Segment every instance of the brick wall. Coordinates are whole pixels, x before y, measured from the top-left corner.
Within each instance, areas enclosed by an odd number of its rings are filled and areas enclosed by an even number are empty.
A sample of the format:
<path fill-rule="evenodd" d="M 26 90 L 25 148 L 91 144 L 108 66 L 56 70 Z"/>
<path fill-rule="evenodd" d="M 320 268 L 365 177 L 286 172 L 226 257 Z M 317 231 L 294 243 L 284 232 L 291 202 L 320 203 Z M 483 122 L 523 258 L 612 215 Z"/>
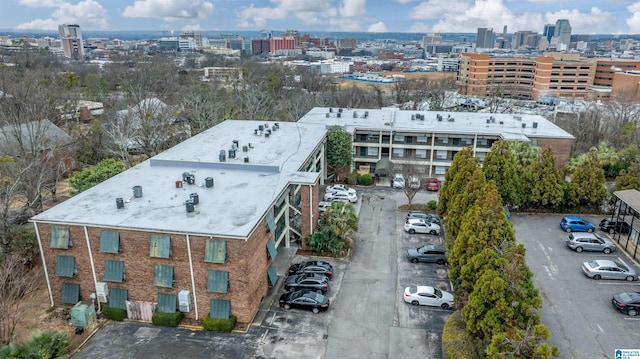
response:
<path fill-rule="evenodd" d="M 309 192 L 309 185 L 303 185 L 300 190 L 301 194 L 301 219 L 302 233 L 301 248 L 306 250 L 308 247 L 305 239 L 310 235 L 317 225 L 319 217 L 318 209 L 319 195 L 319 183 L 320 179 L 319 177 L 315 184 L 311 188 L 311 199 L 312 203 L 310 203 Z M 309 217 L 310 211 L 313 216 L 312 220 L 310 221 Z"/>
<path fill-rule="evenodd" d="M 541 149 L 541 153 L 545 149 L 550 148 L 553 152 L 556 163 L 556 167 L 564 172 L 564 168 L 570 157 L 571 152 L 571 148 L 574 141 L 573 139 L 564 139 L 542 138 L 537 138 L 537 146 Z"/>

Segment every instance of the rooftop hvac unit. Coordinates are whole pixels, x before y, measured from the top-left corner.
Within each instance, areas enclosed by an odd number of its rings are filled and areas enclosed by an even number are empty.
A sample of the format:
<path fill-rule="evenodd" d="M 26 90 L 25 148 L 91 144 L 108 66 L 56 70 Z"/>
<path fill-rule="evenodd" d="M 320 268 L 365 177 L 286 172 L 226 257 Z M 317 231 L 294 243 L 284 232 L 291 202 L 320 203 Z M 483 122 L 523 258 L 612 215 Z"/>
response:
<path fill-rule="evenodd" d="M 186 183 L 190 185 L 191 185 L 195 184 L 195 175 L 191 174 L 188 177 L 187 175 Z"/>
<path fill-rule="evenodd" d="M 142 187 L 138 185 L 133 187 L 133 194 L 135 198 L 139 198 L 142 197 Z"/>
<path fill-rule="evenodd" d="M 107 298 L 108 292 L 108 286 L 106 282 L 96 282 L 96 293 L 98 301 L 102 303 L 106 303 L 108 300 L 108 296 Z"/>
<path fill-rule="evenodd" d="M 411 115 L 411 120 L 415 120 L 416 119 L 416 115 L 414 114 Z"/>
<path fill-rule="evenodd" d="M 341 112 L 338 112 L 336 115 L 337 118 L 340 118 L 341 116 Z"/>
<path fill-rule="evenodd" d="M 258 129 L 259 131 L 263 131 L 264 130 L 264 126 L 262 125 L 258 125 Z"/>
<path fill-rule="evenodd" d="M 244 152 L 248 152 L 248 148 L 249 149 L 247 145 L 243 145 L 242 147 L 242 151 Z"/>
<path fill-rule="evenodd" d="M 116 198 L 116 203 L 117 209 L 123 209 L 124 207 L 124 202 L 123 198 Z"/>
<path fill-rule="evenodd" d="M 425 118 L 424 114 L 420 114 L 420 120 L 423 121 L 425 120 Z"/>
<path fill-rule="evenodd" d="M 228 152 L 228 157 L 231 158 L 235 158 L 236 154 L 236 153 L 235 149 L 229 149 Z"/>
<path fill-rule="evenodd" d="M 214 186 L 214 179 L 211 177 L 206 177 L 205 180 L 205 186 L 206 188 L 210 188 Z"/>
<path fill-rule="evenodd" d="M 492 121 L 490 119 L 486 119 L 486 123 L 488 124 Z"/>
<path fill-rule="evenodd" d="M 235 146 L 237 149 L 239 146 L 239 141 L 237 140 L 233 140 L 232 142 Z"/>
<path fill-rule="evenodd" d="M 533 122 L 532 125 L 533 128 L 537 128 L 538 126 L 538 122 Z"/>
<path fill-rule="evenodd" d="M 270 130 L 269 132 L 265 132 L 264 136 L 265 134 L 265 138 L 268 138 L 270 135 Z"/>
<path fill-rule="evenodd" d="M 330 107 L 329 110 L 330 114 L 331 113 L 333 112 L 333 108 Z"/>
<path fill-rule="evenodd" d="M 180 312 L 190 312 L 191 310 L 190 295 L 190 291 L 188 290 L 181 290 L 178 295 L 179 307 Z"/>
<path fill-rule="evenodd" d="M 364 112 L 364 117 L 367 118 L 368 118 L 369 112 L 367 111 Z"/>
<path fill-rule="evenodd" d="M 197 193 L 191 193 L 190 195 L 190 199 L 193 203 L 194 205 L 198 205 L 199 203 L 199 197 Z"/>
<path fill-rule="evenodd" d="M 522 128 L 526 128 L 526 123 L 522 123 L 521 126 L 522 124 Z"/>
<path fill-rule="evenodd" d="M 338 110 L 338 113 L 342 113 L 343 111 L 342 107 L 341 109 L 340 107 Z"/>
<path fill-rule="evenodd" d="M 279 122 L 275 122 L 274 124 L 274 128 L 280 129 L 279 128 Z"/>
<path fill-rule="evenodd" d="M 195 206 L 192 200 L 188 200 L 186 201 L 185 202 L 186 213 L 190 213 L 194 212 L 195 208 Z"/>
<path fill-rule="evenodd" d="M 220 150 L 219 155 L 219 161 L 221 162 L 225 162 L 226 160 L 225 152 L 224 150 Z"/>
<path fill-rule="evenodd" d="M 327 115 L 324 117 L 329 118 L 330 117 L 330 113 L 326 113 L 325 115 Z"/>
<path fill-rule="evenodd" d="M 244 161 L 245 163 L 249 163 L 249 157 L 244 157 Z"/>

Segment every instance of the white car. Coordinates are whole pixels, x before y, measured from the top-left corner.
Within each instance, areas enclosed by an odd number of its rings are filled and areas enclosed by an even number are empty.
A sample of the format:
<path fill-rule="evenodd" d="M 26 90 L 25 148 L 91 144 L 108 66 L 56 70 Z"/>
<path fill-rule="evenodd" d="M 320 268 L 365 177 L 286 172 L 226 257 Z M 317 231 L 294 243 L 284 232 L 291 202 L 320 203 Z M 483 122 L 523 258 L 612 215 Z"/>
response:
<path fill-rule="evenodd" d="M 423 305 L 439 307 L 446 309 L 452 308 L 455 306 L 453 294 L 440 290 L 431 286 L 414 286 L 412 287 L 406 287 L 403 296 L 404 301 L 413 305 Z"/>
<path fill-rule="evenodd" d="M 337 184 L 335 185 L 331 185 L 326 187 L 326 192 L 344 192 L 356 195 L 356 190 L 354 189 L 341 184 Z"/>
<path fill-rule="evenodd" d="M 325 213 L 327 208 L 332 206 L 330 201 L 320 201 L 318 204 L 318 212 L 321 213 Z"/>
<path fill-rule="evenodd" d="M 404 225 L 404 230 L 411 234 L 419 233 L 423 233 L 435 235 L 439 235 L 441 229 L 439 225 L 434 223 L 429 222 L 423 219 L 413 218 L 409 218 L 411 219 L 407 219 Z"/>
<path fill-rule="evenodd" d="M 392 187 L 395 189 L 400 189 L 404 188 L 405 184 L 405 180 L 403 176 L 400 174 L 395 174 L 394 179 L 393 177 Z"/>
<path fill-rule="evenodd" d="M 329 192 L 325 194 L 324 199 L 326 201 L 340 201 L 345 202 L 356 203 L 358 198 L 355 194 L 350 194 L 346 192 Z"/>

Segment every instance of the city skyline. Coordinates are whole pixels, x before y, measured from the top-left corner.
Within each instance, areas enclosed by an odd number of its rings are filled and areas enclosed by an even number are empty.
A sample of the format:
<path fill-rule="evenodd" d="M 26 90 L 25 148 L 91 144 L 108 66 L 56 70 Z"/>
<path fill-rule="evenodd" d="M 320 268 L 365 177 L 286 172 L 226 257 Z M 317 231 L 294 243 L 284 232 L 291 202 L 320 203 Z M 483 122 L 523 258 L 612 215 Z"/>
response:
<path fill-rule="evenodd" d="M 558 19 L 569 19 L 573 34 L 640 34 L 640 2 L 617 0 L 593 1 L 535 0 L 521 1 L 499 0 L 374 0 L 255 0 L 251 2 L 230 0 L 32 0 L 4 0 L 0 20 L 0 28 L 18 30 L 56 30 L 60 24 L 79 24 L 85 31 L 109 30 L 138 31 L 147 30 L 246 31 L 299 29 L 303 31 L 388 32 L 411 32 L 415 33 L 438 32 L 476 32 L 478 28 L 502 28 L 506 25 L 510 33 L 527 30 L 542 34 L 545 24 L 555 24 Z"/>

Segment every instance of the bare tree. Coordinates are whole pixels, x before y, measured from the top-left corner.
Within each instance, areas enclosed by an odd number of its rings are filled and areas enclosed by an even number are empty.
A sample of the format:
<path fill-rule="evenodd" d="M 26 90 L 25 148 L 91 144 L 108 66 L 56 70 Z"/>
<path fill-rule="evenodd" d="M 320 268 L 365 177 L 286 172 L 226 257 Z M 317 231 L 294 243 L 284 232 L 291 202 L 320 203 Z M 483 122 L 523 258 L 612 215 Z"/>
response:
<path fill-rule="evenodd" d="M 6 255 L 0 258 L 0 343 L 5 344 L 9 343 L 13 338 L 17 327 L 23 317 L 23 313 L 28 310 L 30 296 L 38 289 L 43 277 L 41 269 L 32 267 L 26 264 L 23 258 L 17 254 Z"/>
<path fill-rule="evenodd" d="M 407 197 L 409 207 L 411 207 L 413 199 L 420 190 L 422 186 L 422 179 L 420 178 L 422 174 L 417 169 L 416 165 L 412 164 L 405 163 L 401 165 L 401 173 L 405 181 L 403 189 L 404 192 Z"/>

